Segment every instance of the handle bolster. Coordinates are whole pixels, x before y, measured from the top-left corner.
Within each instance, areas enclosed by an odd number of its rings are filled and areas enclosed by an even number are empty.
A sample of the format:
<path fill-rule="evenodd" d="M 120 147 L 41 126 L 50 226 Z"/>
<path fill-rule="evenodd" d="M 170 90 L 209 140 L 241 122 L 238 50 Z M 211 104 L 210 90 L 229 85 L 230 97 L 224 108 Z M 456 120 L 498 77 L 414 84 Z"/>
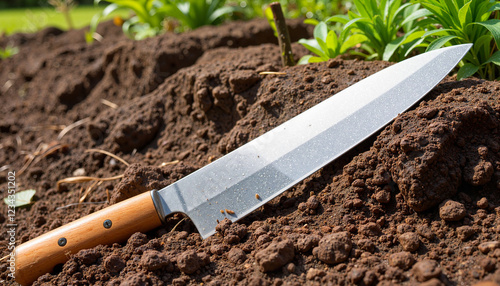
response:
<path fill-rule="evenodd" d="M 162 203 L 162 199 L 158 192 L 158 190 L 154 189 L 149 193 L 151 193 L 151 197 L 155 208 L 158 214 L 160 220 L 162 224 L 165 224 L 166 222 L 165 220 L 166 218 L 171 212 L 167 210 L 165 210 L 165 204 Z"/>

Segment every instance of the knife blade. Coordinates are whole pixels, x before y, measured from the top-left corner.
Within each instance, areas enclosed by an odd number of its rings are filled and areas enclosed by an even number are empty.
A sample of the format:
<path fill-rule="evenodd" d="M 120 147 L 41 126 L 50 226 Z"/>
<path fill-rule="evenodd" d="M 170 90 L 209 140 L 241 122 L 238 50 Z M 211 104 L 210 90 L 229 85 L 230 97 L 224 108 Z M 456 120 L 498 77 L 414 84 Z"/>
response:
<path fill-rule="evenodd" d="M 39 276 L 52 270 L 55 265 L 66 261 L 68 256 L 86 248 L 123 241 L 136 232 L 146 232 L 159 226 L 170 213 L 183 212 L 192 220 L 203 239 L 214 234 L 217 223 L 225 218 L 237 221 L 340 156 L 372 135 L 416 103 L 446 76 L 473 45 L 468 44 L 444 48 L 419 55 L 391 66 L 349 87 L 208 165 L 159 191 L 153 190 L 111 206 L 49 232 L 25 243 L 16 248 L 16 281 L 23 285 L 30 284 Z"/>

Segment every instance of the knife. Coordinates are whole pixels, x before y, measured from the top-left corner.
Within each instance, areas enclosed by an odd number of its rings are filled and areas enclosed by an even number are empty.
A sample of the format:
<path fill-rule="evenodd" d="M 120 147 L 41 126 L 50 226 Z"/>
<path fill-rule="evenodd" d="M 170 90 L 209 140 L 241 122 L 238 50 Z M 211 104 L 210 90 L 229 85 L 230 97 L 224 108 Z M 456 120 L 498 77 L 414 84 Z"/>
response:
<path fill-rule="evenodd" d="M 416 56 L 389 67 L 355 84 L 206 166 L 159 191 L 153 190 L 108 207 L 49 232 L 18 246 L 16 250 L 16 281 L 23 285 L 30 284 L 41 275 L 51 271 L 55 265 L 66 262 L 69 256 L 82 249 L 91 248 L 100 244 L 110 244 L 124 241 L 135 232 L 146 232 L 160 226 L 168 214 L 179 212 L 185 213 L 192 220 L 203 239 L 214 234 L 217 223 L 225 218 L 236 221 L 245 216 L 335 159 L 381 129 L 399 114 L 412 106 L 439 83 L 458 63 L 472 45 L 466 44 L 439 49 Z"/>

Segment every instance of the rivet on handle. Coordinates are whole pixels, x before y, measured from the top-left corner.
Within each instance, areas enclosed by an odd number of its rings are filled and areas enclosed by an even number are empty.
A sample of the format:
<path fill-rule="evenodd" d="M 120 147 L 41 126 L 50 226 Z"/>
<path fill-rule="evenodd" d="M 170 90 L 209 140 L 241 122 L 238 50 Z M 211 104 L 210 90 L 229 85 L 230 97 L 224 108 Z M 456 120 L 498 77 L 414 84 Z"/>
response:
<path fill-rule="evenodd" d="M 66 245 L 67 243 L 67 239 L 63 237 L 61 237 L 60 239 L 59 237 L 58 244 L 58 245 L 62 247 Z"/>
<path fill-rule="evenodd" d="M 107 229 L 111 228 L 112 225 L 112 221 L 109 219 L 107 219 L 103 222 L 103 226 Z"/>

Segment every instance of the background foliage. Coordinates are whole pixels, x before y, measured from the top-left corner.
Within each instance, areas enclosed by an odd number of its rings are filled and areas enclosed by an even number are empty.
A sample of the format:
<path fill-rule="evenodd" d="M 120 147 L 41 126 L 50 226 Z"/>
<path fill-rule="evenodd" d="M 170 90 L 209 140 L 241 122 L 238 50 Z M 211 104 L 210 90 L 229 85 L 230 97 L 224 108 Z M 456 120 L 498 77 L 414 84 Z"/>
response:
<path fill-rule="evenodd" d="M 314 54 L 302 58 L 299 63 L 324 61 L 339 56 L 370 60 L 401 61 L 408 57 L 445 46 L 473 43 L 473 47 L 459 64 L 458 79 L 475 76 L 492 80 L 500 78 L 500 1 L 491 0 L 304 0 L 280 0 L 286 18 L 303 18 L 307 23 L 315 25 L 313 39 L 303 39 L 299 41 Z M 207 25 L 216 25 L 228 20 L 236 20 L 266 17 L 266 9 L 273 0 L 106 0 L 80 0 L 78 4 L 102 4 L 101 9 L 92 19 L 87 38 L 89 44 L 93 41 L 97 25 L 103 18 L 112 16 L 111 12 L 122 11 L 122 30 L 130 37 L 138 40 L 170 31 L 181 32 Z M 48 7 L 47 0 L 7 0 L 0 2 L 0 7 L 39 6 Z M 0 12 L 0 36 L 2 31 L 2 16 Z"/>

